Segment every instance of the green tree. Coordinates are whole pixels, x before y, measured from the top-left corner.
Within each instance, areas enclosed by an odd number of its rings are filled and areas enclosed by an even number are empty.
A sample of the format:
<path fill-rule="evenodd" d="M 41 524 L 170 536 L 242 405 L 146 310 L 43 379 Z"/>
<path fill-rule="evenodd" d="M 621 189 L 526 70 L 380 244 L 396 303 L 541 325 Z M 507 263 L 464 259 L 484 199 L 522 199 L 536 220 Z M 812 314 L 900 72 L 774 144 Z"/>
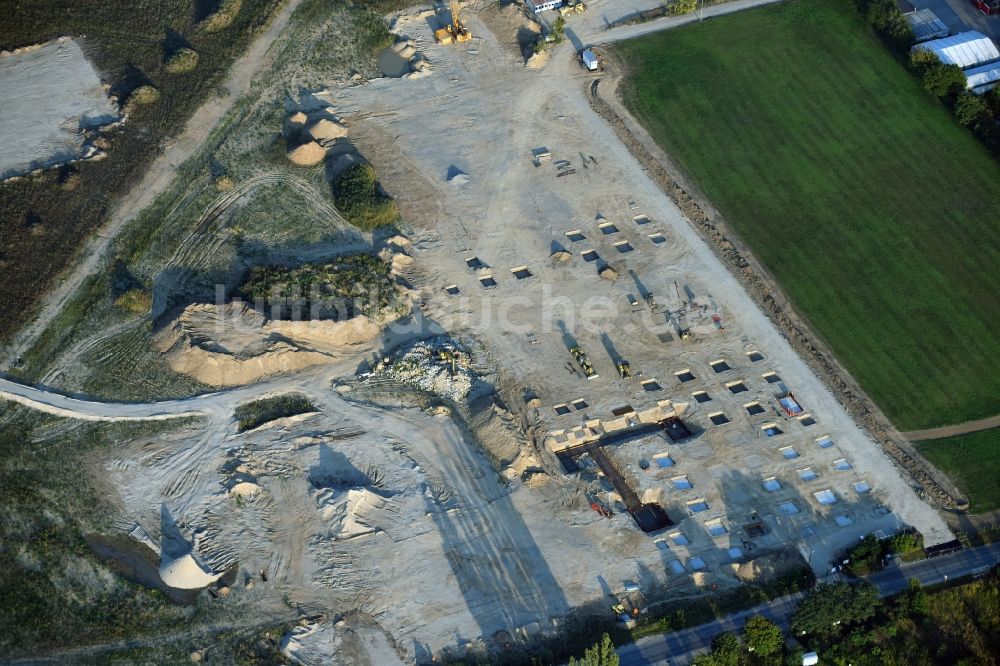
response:
<path fill-rule="evenodd" d="M 991 115 L 986 101 L 974 93 L 966 91 L 958 95 L 955 102 L 954 111 L 955 118 L 964 126 L 969 127 L 974 127 L 978 124 L 989 120 Z"/>
<path fill-rule="evenodd" d="M 922 76 L 923 87 L 932 94 L 940 98 L 964 89 L 966 85 L 966 77 L 962 70 L 955 65 L 947 65 L 939 62 L 926 68 Z"/>
<path fill-rule="evenodd" d="M 570 666 L 619 666 L 619 658 L 609 635 L 604 633 L 599 643 L 595 644 L 586 650 L 581 660 L 571 657 L 569 662 Z"/>
<path fill-rule="evenodd" d="M 880 602 L 876 588 L 868 583 L 853 585 L 846 583 L 828 583 L 816 586 L 800 604 L 793 615 L 791 627 L 795 635 L 811 634 L 824 638 L 839 634 L 845 627 L 865 621 L 875 614 L 880 606 Z"/>
<path fill-rule="evenodd" d="M 712 657 L 716 666 L 740 666 L 744 661 L 744 652 L 738 636 L 731 632 L 723 632 L 716 636 L 712 644 Z"/>
<path fill-rule="evenodd" d="M 930 600 L 928 595 L 921 585 L 918 579 L 911 577 L 908 589 L 900 595 L 897 601 L 897 606 L 902 613 L 909 616 L 923 616 L 928 613 Z"/>
<path fill-rule="evenodd" d="M 872 534 L 868 534 L 858 544 L 848 551 L 849 567 L 850 572 L 855 575 L 865 575 L 877 568 L 881 561 L 883 555 L 884 547 L 883 543 Z"/>
<path fill-rule="evenodd" d="M 760 657 L 767 657 L 779 653 L 782 647 L 782 636 L 781 631 L 773 622 L 759 615 L 748 618 L 743 631 L 743 639 L 749 651 Z"/>

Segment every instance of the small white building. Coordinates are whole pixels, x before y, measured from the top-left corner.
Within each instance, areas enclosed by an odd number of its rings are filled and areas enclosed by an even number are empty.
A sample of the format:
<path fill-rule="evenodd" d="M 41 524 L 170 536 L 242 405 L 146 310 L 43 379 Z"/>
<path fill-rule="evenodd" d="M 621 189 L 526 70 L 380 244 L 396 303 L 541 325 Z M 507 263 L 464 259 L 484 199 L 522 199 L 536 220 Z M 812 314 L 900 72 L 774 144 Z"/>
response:
<path fill-rule="evenodd" d="M 526 7 L 531 11 L 536 14 L 552 9 L 557 9 L 563 5 L 563 0 L 525 0 Z"/>
<path fill-rule="evenodd" d="M 947 37 L 950 31 L 946 24 L 938 18 L 934 12 L 929 9 L 918 9 L 904 14 L 904 17 L 911 27 L 917 42 L 923 42 L 931 39 Z"/>
<path fill-rule="evenodd" d="M 935 53 L 944 64 L 953 64 L 963 69 L 977 66 L 992 61 L 1000 59 L 1000 53 L 993 41 L 978 31 L 968 31 L 954 35 L 917 44 L 910 51 L 927 50 Z"/>
<path fill-rule="evenodd" d="M 1000 62 L 996 62 L 969 69 L 964 71 L 967 79 L 967 88 L 976 94 L 983 94 L 996 87 L 1000 82 Z"/>
<path fill-rule="evenodd" d="M 599 67 L 599 60 L 595 53 L 590 49 L 586 49 L 581 52 L 581 58 L 584 65 L 589 71 L 596 71 Z"/>

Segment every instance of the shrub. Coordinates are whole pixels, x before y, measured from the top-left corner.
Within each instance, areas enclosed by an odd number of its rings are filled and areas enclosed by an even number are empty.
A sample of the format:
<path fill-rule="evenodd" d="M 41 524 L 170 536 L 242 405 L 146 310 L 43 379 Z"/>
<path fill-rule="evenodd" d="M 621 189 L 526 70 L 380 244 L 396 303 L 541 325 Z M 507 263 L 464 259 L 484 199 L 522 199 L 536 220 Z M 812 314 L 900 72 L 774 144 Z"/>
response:
<path fill-rule="evenodd" d="M 151 295 L 147 292 L 141 289 L 132 289 L 121 294 L 115 301 L 115 305 L 127 312 L 135 314 L 144 314 L 150 311 L 152 303 Z"/>
<path fill-rule="evenodd" d="M 304 413 L 315 411 L 315 406 L 306 396 L 299 394 L 286 394 L 262 399 L 240 405 L 234 410 L 234 417 L 237 422 L 237 431 L 244 432 L 277 419 Z"/>
<path fill-rule="evenodd" d="M 565 18 L 559 15 L 556 19 L 553 25 L 552 34 L 554 43 L 558 44 L 563 42 L 565 37 Z"/>
<path fill-rule="evenodd" d="M 206 32 L 216 32 L 227 28 L 233 21 L 241 8 L 242 0 L 222 0 L 216 11 L 205 18 L 200 25 L 201 29 Z"/>
<path fill-rule="evenodd" d="M 954 110 L 954 114 L 957 120 L 964 126 L 972 128 L 983 122 L 988 121 L 991 116 L 989 108 L 985 100 L 971 91 L 966 91 L 959 94 L 955 101 Z"/>
<path fill-rule="evenodd" d="M 867 575 L 876 569 L 880 568 L 884 552 L 884 543 L 872 534 L 868 534 L 854 547 L 848 551 L 847 556 L 850 561 L 848 571 L 854 575 L 859 576 Z"/>
<path fill-rule="evenodd" d="M 569 661 L 570 666 L 618 666 L 619 662 L 619 658 L 609 635 L 604 633 L 600 642 L 587 649 L 580 660 L 571 657 Z"/>
<path fill-rule="evenodd" d="M 160 92 L 153 85 L 142 85 L 134 90 L 128 98 L 124 106 L 125 114 L 131 114 L 138 106 L 147 106 L 156 103 L 160 98 Z"/>
<path fill-rule="evenodd" d="M 227 175 L 221 175 L 215 179 L 214 184 L 217 190 L 221 192 L 226 192 L 230 191 L 234 188 L 235 184 L 232 178 Z"/>
<path fill-rule="evenodd" d="M 199 57 L 197 52 L 189 48 L 180 48 L 171 55 L 167 60 L 165 64 L 165 69 L 168 73 L 173 74 L 187 73 L 193 70 L 197 67 Z"/>
<path fill-rule="evenodd" d="M 292 268 L 272 266 L 255 266 L 240 289 L 240 293 L 260 307 L 268 307 L 272 317 L 296 317 L 296 308 L 299 315 L 317 316 L 321 318 L 354 316 L 359 311 L 375 318 L 380 310 L 396 305 L 397 290 L 390 274 L 390 265 L 369 253 L 341 257 L 329 264 L 305 264 Z"/>
<path fill-rule="evenodd" d="M 362 230 L 369 231 L 395 223 L 398 219 L 398 209 L 394 201 L 379 191 L 375 169 L 370 164 L 357 164 L 346 170 L 333 185 L 333 194 L 336 206 L 347 221 Z"/>
<path fill-rule="evenodd" d="M 698 0 L 669 0 L 665 5 L 669 14 L 674 15 L 681 15 L 693 13 L 697 6 Z"/>

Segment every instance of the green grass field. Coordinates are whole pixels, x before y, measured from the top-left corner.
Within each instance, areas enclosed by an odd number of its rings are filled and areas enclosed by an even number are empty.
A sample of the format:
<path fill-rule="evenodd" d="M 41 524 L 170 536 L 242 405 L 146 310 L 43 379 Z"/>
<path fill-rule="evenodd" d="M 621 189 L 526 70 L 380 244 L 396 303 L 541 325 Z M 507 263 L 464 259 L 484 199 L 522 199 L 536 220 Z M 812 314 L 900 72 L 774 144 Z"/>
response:
<path fill-rule="evenodd" d="M 777 5 L 741 12 L 626 42 L 616 48 L 631 70 L 622 90 L 627 106 L 709 197 L 867 391 L 902 431 L 951 424 L 1000 413 L 1000 361 L 994 336 L 1000 322 L 998 221 L 1000 217 L 1000 167 L 906 71 L 868 30 L 850 3 L 827 0 L 791 0 Z"/>
<path fill-rule="evenodd" d="M 916 443 L 917 450 L 932 463 L 950 476 L 970 501 L 970 510 L 976 514 L 1000 509 L 1000 428 L 977 433 L 935 440 L 929 440 Z"/>

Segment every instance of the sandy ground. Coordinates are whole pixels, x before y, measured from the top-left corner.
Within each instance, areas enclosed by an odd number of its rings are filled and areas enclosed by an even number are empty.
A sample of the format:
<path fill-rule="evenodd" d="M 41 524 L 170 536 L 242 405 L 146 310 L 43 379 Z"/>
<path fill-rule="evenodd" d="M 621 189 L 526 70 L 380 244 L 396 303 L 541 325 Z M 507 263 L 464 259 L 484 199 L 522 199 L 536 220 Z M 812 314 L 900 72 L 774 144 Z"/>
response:
<path fill-rule="evenodd" d="M 5 91 L 0 100 L 0 179 L 68 161 L 80 157 L 85 138 L 82 130 L 93 129 L 119 120 L 119 113 L 102 88 L 99 76 L 87 60 L 78 44 L 70 38 L 60 38 L 39 46 L 0 56 L 0 89 Z"/>
<path fill-rule="evenodd" d="M 376 664 L 385 642 L 375 634 L 352 638 L 332 618 L 348 610 L 374 619 L 408 662 L 424 662 L 435 652 L 508 636 L 532 636 L 558 627 L 568 609 L 592 603 L 606 610 L 607 596 L 634 585 L 649 597 L 737 585 L 733 566 L 767 553 L 797 551 L 822 576 L 835 553 L 865 534 L 913 525 L 931 546 L 953 538 L 943 522 L 813 374 L 585 100 L 591 76 L 578 65 L 571 42 L 557 47 L 544 69 L 526 69 L 515 45 L 498 42 L 474 13 L 465 18 L 476 38 L 464 45 L 436 46 L 426 15 L 402 15 L 394 25 L 434 64 L 432 76 L 330 88 L 333 107 L 351 123 L 353 137 L 389 192 L 397 196 L 413 242 L 402 277 L 422 295 L 416 317 L 385 332 L 383 346 L 443 331 L 472 344 L 475 369 L 502 391 L 516 418 L 497 405 L 485 407 L 471 423 L 478 442 L 443 410 L 375 406 L 362 399 L 399 386 L 378 376 L 357 383 L 352 379 L 364 358 L 345 358 L 223 392 L 157 405 L 74 405 L 102 417 L 195 411 L 204 417 L 183 429 L 118 447 L 107 469 L 122 495 L 123 515 L 155 535 L 164 504 L 206 567 L 217 572 L 237 563 L 241 573 L 232 595 L 276 608 L 283 604 L 328 616 L 285 646 L 304 663 L 320 663 L 329 646 L 369 642 L 368 661 Z M 665 400 L 685 406 L 685 420 L 697 436 L 675 444 L 660 433 L 609 448 L 608 454 L 644 500 L 662 503 L 677 525 L 652 536 L 640 533 L 605 480 L 591 467 L 566 476 L 544 444 L 587 422 L 607 421 L 627 406 L 640 411 Z M 232 408 L 242 401 L 291 389 L 309 395 L 319 411 L 240 434 L 232 427 Z M 568 24 L 580 34 L 597 34 L 613 3 L 598 3 Z M 0 389 L 47 406 L 72 409 L 72 402 L 0 382 Z M 524 465 L 495 470 L 479 445 L 496 458 L 536 461 L 545 472 L 522 476 Z M 789 418 L 777 407 L 777 394 L 791 389 L 807 414 Z M 740 529 L 750 512 L 758 512 L 769 533 L 753 540 Z M 598 376 L 587 380 L 568 351 L 575 345 L 586 351 Z M 590 496 L 619 510 L 609 521 L 589 509 Z M 637 377 L 622 380 L 614 364 L 624 358 Z M 614 281 L 599 277 L 605 267 L 618 274 Z M 569 261 L 551 259 L 553 252 L 568 252 Z M 551 156 L 533 164 L 543 146 Z"/>
<path fill-rule="evenodd" d="M 734 459 L 722 442 L 741 448 L 737 456 L 762 456 L 762 464 L 745 466 L 766 475 L 807 463 L 825 471 L 834 460 L 847 456 L 855 471 L 837 479 L 837 491 L 854 500 L 845 489 L 849 475 L 867 474 L 878 481 L 875 494 L 896 504 L 903 520 L 920 525 L 932 541 L 949 537 L 946 528 L 933 511 L 917 498 L 870 439 L 846 415 L 661 192 L 647 179 L 610 130 L 588 108 L 582 90 L 591 79 L 577 63 L 569 44 L 556 48 L 549 66 L 539 72 L 519 67 L 515 55 L 494 42 L 481 24 L 472 32 L 482 36 L 466 47 L 446 48 L 434 45 L 424 20 L 415 18 L 397 24 L 436 63 L 436 76 L 415 82 L 386 79 L 342 91 L 337 101 L 344 113 L 365 111 L 394 141 L 384 155 L 372 155 L 390 191 L 406 191 L 408 178 L 434 182 L 446 209 L 423 236 L 414 239 L 415 272 L 430 289 L 425 314 L 448 330 L 469 330 L 481 338 L 514 380 L 533 390 L 543 401 L 539 416 L 551 430 L 571 427 L 588 418 L 608 419 L 613 409 L 627 404 L 639 410 L 663 398 L 692 403 L 694 423 L 705 428 L 712 456 L 718 463 Z M 774 394 L 778 388 L 762 376 L 775 371 L 812 414 L 816 424 L 789 423 L 773 442 L 763 436 L 759 425 L 776 419 Z M 620 357 L 663 389 L 651 391 L 618 378 L 612 360 Z M 600 378 L 588 381 L 575 372 L 567 347 L 578 343 L 589 355 Z M 687 308 L 695 340 L 680 342 L 663 308 Z M 716 409 L 725 412 L 732 424 L 715 429 L 705 416 Z M 407 174 L 388 153 L 404 152 L 419 172 Z M 598 266 L 610 264 L 622 278 L 613 283 L 598 279 Z M 533 167 L 531 150 L 545 146 L 554 160 Z M 559 416 L 553 407 L 579 400 L 587 407 Z M 732 396 L 723 384 L 742 379 L 750 391 Z M 577 173 L 558 177 L 555 160 L 568 159 Z M 785 463 L 778 446 L 796 446 L 801 457 Z M 766 410 L 754 419 L 742 406 L 756 399 Z M 691 399 L 695 390 L 707 390 L 714 400 L 699 406 Z M 548 255 L 562 249 L 574 254 L 570 262 L 554 262 Z M 724 357 L 732 369 L 716 374 L 708 363 Z M 697 379 L 682 384 L 673 373 L 689 368 Z M 518 280 L 510 271 L 526 265 L 532 276 Z M 654 313 L 642 300 L 650 292 L 659 305 Z M 828 434 L 836 445 L 823 449 L 815 441 Z M 709 316 L 717 313 L 726 330 L 717 332 Z M 448 178 L 458 171 L 469 176 L 465 185 Z M 498 285 L 486 290 L 480 282 L 488 274 Z M 746 352 L 759 350 L 764 360 L 751 362 Z M 470 257 L 477 257 L 483 268 L 469 268 Z M 642 305 L 633 309 L 630 294 Z M 444 290 L 455 284 L 457 296 Z M 600 258 L 587 262 L 587 251 Z"/>

